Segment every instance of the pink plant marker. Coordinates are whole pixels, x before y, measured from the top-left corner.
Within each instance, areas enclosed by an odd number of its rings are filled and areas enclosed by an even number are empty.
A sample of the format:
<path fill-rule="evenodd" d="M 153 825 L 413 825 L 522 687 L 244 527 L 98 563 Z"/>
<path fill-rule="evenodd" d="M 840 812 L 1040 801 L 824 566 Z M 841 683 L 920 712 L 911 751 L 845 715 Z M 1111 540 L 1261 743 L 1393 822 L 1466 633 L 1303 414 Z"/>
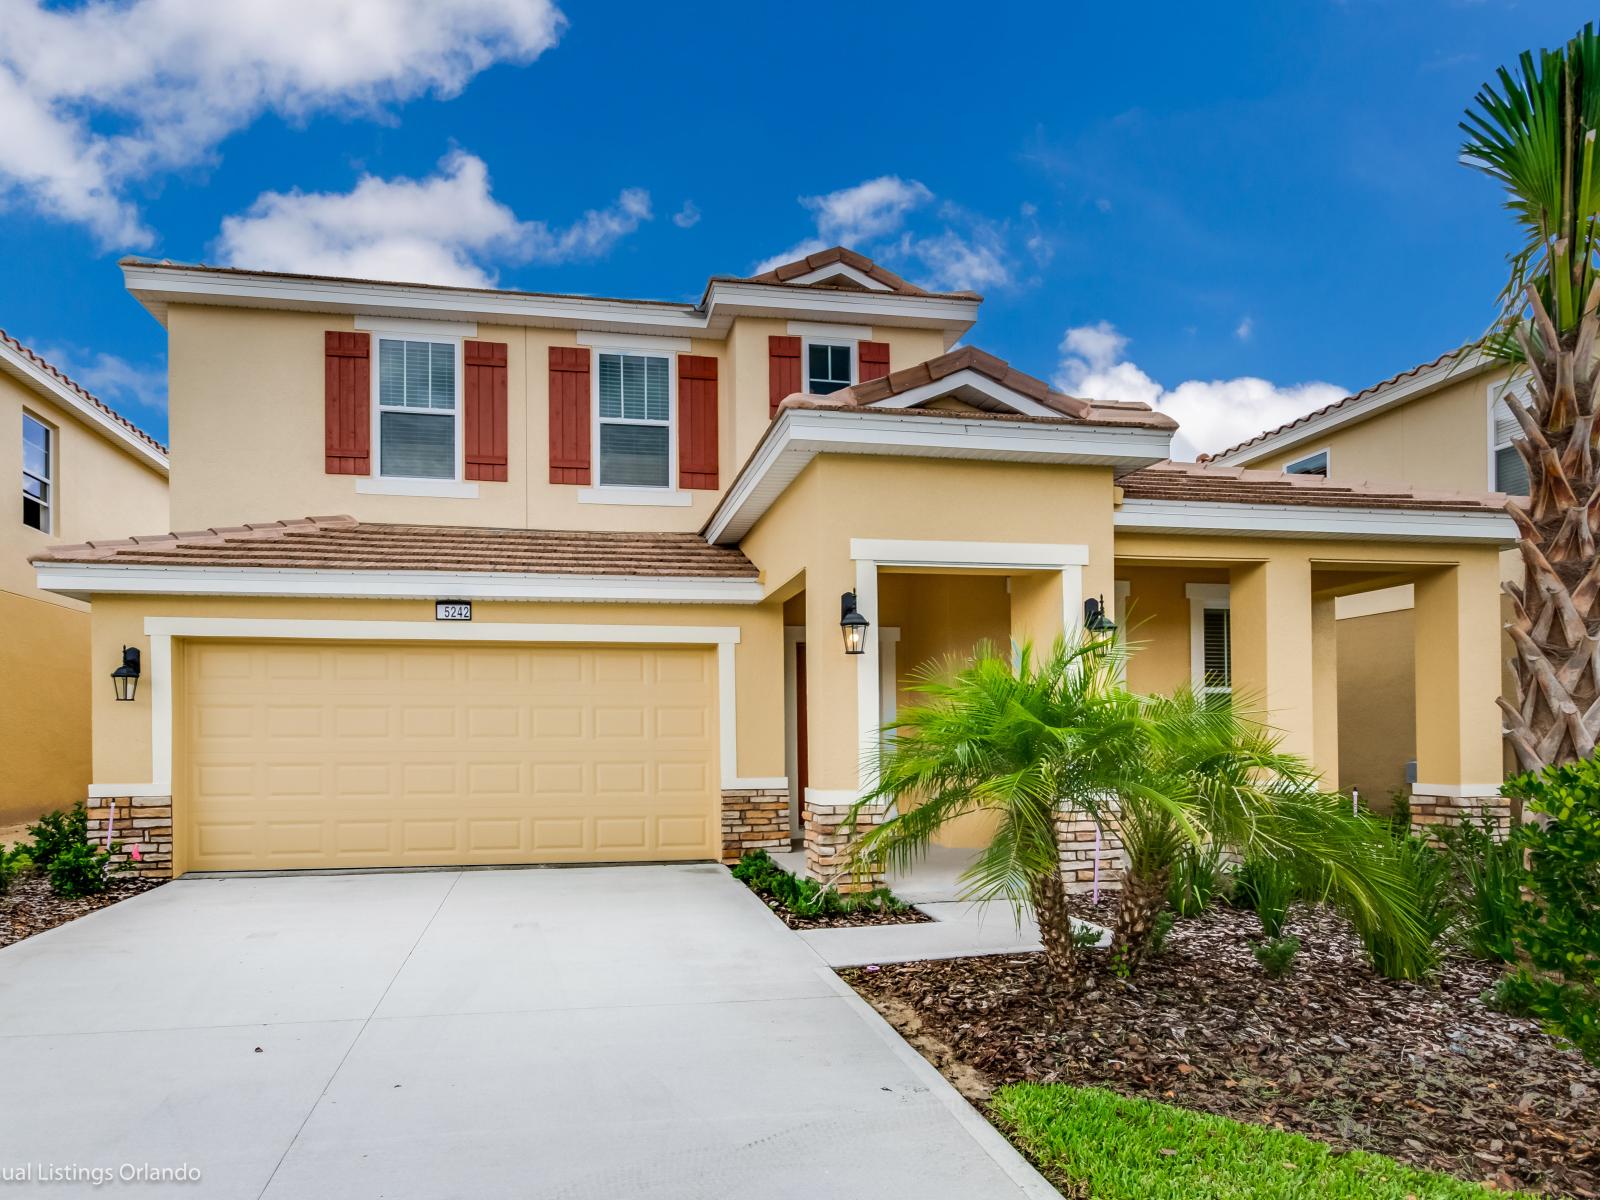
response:
<path fill-rule="evenodd" d="M 130 849 L 130 856 L 133 861 L 137 862 L 142 861 L 142 856 L 138 847 L 135 846 Z"/>

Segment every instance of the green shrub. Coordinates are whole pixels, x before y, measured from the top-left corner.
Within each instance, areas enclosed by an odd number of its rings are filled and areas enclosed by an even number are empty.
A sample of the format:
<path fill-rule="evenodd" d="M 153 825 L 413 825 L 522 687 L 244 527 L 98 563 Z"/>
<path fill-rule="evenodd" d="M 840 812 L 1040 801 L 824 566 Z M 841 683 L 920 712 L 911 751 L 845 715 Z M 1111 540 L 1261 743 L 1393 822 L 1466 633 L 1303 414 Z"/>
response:
<path fill-rule="evenodd" d="M 1422 980 L 1433 973 L 1441 957 L 1443 941 L 1455 922 L 1456 910 L 1449 858 L 1420 837 L 1408 836 L 1394 841 L 1392 865 L 1402 876 L 1415 903 L 1416 929 L 1412 935 L 1387 924 L 1357 916 L 1355 923 L 1375 972 L 1393 980 Z"/>
<path fill-rule="evenodd" d="M 29 858 L 37 867 L 47 870 L 58 856 L 74 847 L 88 845 L 88 819 L 84 804 L 80 802 L 70 810 L 56 810 L 43 815 L 38 822 L 27 827 L 31 840 L 28 849 Z"/>
<path fill-rule="evenodd" d="M 1253 910 L 1260 920 L 1264 936 L 1272 942 L 1282 937 L 1290 906 L 1301 898 L 1301 884 L 1295 868 L 1281 859 L 1261 854 L 1253 854 L 1233 873 L 1231 902 L 1235 907 Z"/>
<path fill-rule="evenodd" d="M 22 853 L 20 848 L 8 848 L 0 845 L 0 896 L 5 895 L 9 890 L 12 881 L 19 869 L 26 861 L 26 856 Z"/>
<path fill-rule="evenodd" d="M 1146 946 L 1145 957 L 1159 957 L 1167 952 L 1167 940 L 1176 922 L 1176 914 L 1169 909 L 1162 911 L 1155 919 Z"/>
<path fill-rule="evenodd" d="M 1301 944 L 1298 938 L 1292 936 L 1274 937 L 1253 945 L 1252 952 L 1268 978 L 1277 979 L 1287 974 L 1299 949 Z"/>
<path fill-rule="evenodd" d="M 1079 950 L 1088 950 L 1098 948 L 1104 933 L 1101 929 L 1087 925 L 1073 924 L 1072 939 L 1075 948 Z"/>
<path fill-rule="evenodd" d="M 1549 1032 L 1572 1041 L 1591 1062 L 1600 1063 L 1600 762 L 1591 759 L 1519 776 L 1507 782 L 1505 793 L 1522 799 L 1526 809 L 1546 816 L 1547 825 L 1527 824 L 1520 828 L 1514 845 L 1527 853 L 1526 885 L 1532 898 L 1519 902 L 1514 923 L 1515 944 L 1528 961 L 1503 987 L 1528 1013 L 1538 1018 Z"/>
<path fill-rule="evenodd" d="M 1460 894 L 1462 942 L 1475 957 L 1488 961 L 1512 962 L 1516 958 L 1515 935 L 1516 916 L 1521 904 L 1520 888 L 1524 880 L 1521 839 L 1498 839 L 1493 821 L 1486 818 L 1481 821 L 1468 821 L 1441 834 Z"/>
<path fill-rule="evenodd" d="M 63 898 L 79 898 L 105 892 L 113 872 L 109 853 L 86 841 L 68 847 L 54 855 L 46 869 L 52 890 Z"/>
<path fill-rule="evenodd" d="M 1202 845 L 1187 843 L 1174 862 L 1168 892 L 1168 903 L 1177 916 L 1192 917 L 1202 915 L 1216 897 L 1223 882 L 1220 845 L 1213 841 Z"/>
<path fill-rule="evenodd" d="M 753 891 L 776 902 L 787 911 L 803 917 L 843 916 L 866 910 L 899 913 L 909 908 L 886 888 L 880 887 L 859 894 L 845 895 L 812 879 L 795 876 L 774 862 L 764 849 L 746 852 L 731 869 L 733 876 L 743 882 Z"/>

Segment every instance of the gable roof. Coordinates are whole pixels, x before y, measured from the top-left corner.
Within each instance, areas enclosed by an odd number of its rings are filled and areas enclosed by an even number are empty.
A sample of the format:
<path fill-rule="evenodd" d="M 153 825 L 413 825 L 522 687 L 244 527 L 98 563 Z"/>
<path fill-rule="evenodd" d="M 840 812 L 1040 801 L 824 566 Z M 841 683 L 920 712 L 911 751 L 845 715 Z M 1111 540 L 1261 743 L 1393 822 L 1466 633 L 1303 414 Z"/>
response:
<path fill-rule="evenodd" d="M 1478 342 L 1471 342 L 1378 382 L 1364 389 L 1217 452 L 1199 456 L 1199 461 L 1241 465 L 1270 452 L 1284 449 L 1340 426 L 1359 420 L 1407 400 L 1421 396 L 1455 379 L 1460 379 L 1497 365 L 1496 361 L 1483 353 Z"/>
<path fill-rule="evenodd" d="M 1416 490 L 1366 482 L 1330 481 L 1327 477 L 1167 461 L 1126 474 L 1118 480 L 1126 499 L 1261 505 L 1299 505 L 1321 507 L 1405 509 L 1421 511 L 1477 513 L 1504 511 L 1505 495 Z"/>
<path fill-rule="evenodd" d="M 784 399 L 783 406 L 821 410 L 874 408 L 893 409 L 905 415 L 924 416 L 1072 421 L 1174 431 L 1178 425 L 1171 417 L 1138 403 L 1091 401 L 1061 393 L 1042 380 L 1011 367 L 1006 361 L 973 346 L 964 346 L 910 367 L 821 396 L 798 394 Z M 954 413 L 944 410 L 919 408 L 923 403 L 953 397 L 981 411 Z"/>
<path fill-rule="evenodd" d="M 0 369 L 33 388 L 82 418 L 86 425 L 124 447 L 163 475 L 169 471 L 168 448 L 123 416 L 30 348 L 0 328 Z"/>
<path fill-rule="evenodd" d="M 937 294 L 913 284 L 857 252 L 842 246 L 835 246 L 811 254 L 803 258 L 777 266 L 759 274 L 743 278 L 741 282 L 790 285 L 851 290 L 885 290 L 904 295 L 929 296 Z M 978 293 L 969 291 L 942 294 L 979 299 Z"/>

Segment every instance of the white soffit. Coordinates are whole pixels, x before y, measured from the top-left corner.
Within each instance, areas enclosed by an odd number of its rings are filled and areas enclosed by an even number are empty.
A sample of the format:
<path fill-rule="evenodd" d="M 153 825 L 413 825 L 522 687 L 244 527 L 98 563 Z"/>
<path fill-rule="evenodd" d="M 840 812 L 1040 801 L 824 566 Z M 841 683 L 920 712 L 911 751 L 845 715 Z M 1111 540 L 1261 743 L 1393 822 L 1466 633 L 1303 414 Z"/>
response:
<path fill-rule="evenodd" d="M 1233 534 L 1267 538 L 1361 539 L 1437 542 L 1467 542 L 1512 545 L 1518 535 L 1512 518 L 1501 512 L 1432 511 L 1409 509 L 1225 503 L 1126 499 L 1114 514 L 1114 527 L 1120 531 L 1208 536 Z"/>

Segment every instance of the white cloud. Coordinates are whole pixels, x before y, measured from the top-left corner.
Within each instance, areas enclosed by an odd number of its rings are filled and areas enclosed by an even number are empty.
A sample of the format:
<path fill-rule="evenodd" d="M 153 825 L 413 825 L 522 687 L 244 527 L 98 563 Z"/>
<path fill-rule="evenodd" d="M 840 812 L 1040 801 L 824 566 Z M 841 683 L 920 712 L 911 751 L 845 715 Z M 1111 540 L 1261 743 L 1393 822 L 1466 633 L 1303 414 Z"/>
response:
<path fill-rule="evenodd" d="M 164 413 L 167 406 L 167 377 L 165 364 L 139 365 L 112 354 L 73 347 L 41 347 L 38 353 L 111 407 L 137 421 L 141 412 Z"/>
<path fill-rule="evenodd" d="M 673 215 L 672 220 L 679 229 L 688 229 L 699 223 L 702 216 L 701 212 L 692 200 L 686 200 L 679 211 Z"/>
<path fill-rule="evenodd" d="M 760 273 L 839 244 L 891 263 L 922 268 L 916 282 L 936 290 L 970 290 L 1009 285 L 1013 280 L 1010 223 L 988 221 L 947 203 L 939 206 L 936 216 L 937 232 L 906 228 L 916 213 L 935 199 L 933 191 L 920 182 L 886 174 L 824 195 L 800 197 L 800 203 L 812 213 L 817 234 L 760 261 L 753 270 Z M 1020 212 L 1031 228 L 1023 235 L 1029 252 L 1042 262 L 1051 252 L 1036 227 L 1036 209 L 1026 203 Z"/>
<path fill-rule="evenodd" d="M 492 285 L 495 275 L 482 265 L 485 258 L 553 263 L 600 257 L 651 217 L 649 194 L 641 189 L 625 189 L 612 206 L 587 212 L 571 225 L 555 230 L 543 221 L 524 221 L 493 197 L 486 164 L 474 155 L 456 150 L 440 161 L 437 172 L 422 179 L 362 177 L 351 191 L 339 193 L 269 192 L 260 196 L 245 213 L 225 217 L 212 252 L 225 264 L 257 269 L 474 286 Z"/>
<path fill-rule="evenodd" d="M 1221 380 L 1188 380 L 1169 390 L 1124 356 L 1129 340 L 1105 320 L 1095 324 L 1067 329 L 1060 346 L 1062 358 L 1053 382 L 1061 390 L 1086 398 L 1147 403 L 1173 417 L 1181 426 L 1173 444 L 1174 457 L 1189 460 L 1204 452 L 1215 452 L 1344 397 L 1346 390 L 1330 383 L 1314 382 L 1282 387 L 1252 376 Z"/>
<path fill-rule="evenodd" d="M 1253 333 L 1253 318 L 1247 315 L 1241 319 L 1235 330 L 1235 336 L 1240 340 L 1249 340 Z"/>
<path fill-rule="evenodd" d="M 497 62 L 530 62 L 557 42 L 566 20 L 550 0 L 227 0 L 95 0 L 69 8 L 46 7 L 42 0 L 5 0 L 0 56 L 0 196 L 20 197 L 45 214 L 86 225 L 107 247 L 146 247 L 154 239 L 127 193 L 132 182 L 207 159 L 225 137 L 269 111 L 295 122 L 320 112 L 373 113 L 422 95 L 454 96 L 477 74 Z"/>

